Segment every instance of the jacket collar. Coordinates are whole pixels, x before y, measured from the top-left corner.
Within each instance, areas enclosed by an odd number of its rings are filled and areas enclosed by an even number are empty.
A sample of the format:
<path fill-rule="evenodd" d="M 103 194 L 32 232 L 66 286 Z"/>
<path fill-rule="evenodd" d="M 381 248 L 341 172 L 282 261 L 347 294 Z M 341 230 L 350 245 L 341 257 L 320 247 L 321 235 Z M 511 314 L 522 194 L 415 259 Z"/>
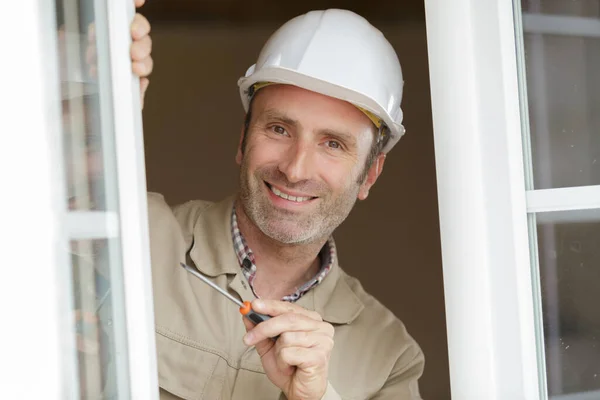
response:
<path fill-rule="evenodd" d="M 214 277 L 224 274 L 235 274 L 239 272 L 241 268 L 235 254 L 230 225 L 231 211 L 235 197 L 231 196 L 220 202 L 212 204 L 201 212 L 198 216 L 193 227 L 193 244 L 190 252 L 190 256 L 199 270 L 206 275 Z"/>
<path fill-rule="evenodd" d="M 190 251 L 190 256 L 195 265 L 202 273 L 213 277 L 225 274 L 240 274 L 241 270 L 234 248 L 231 231 L 231 211 L 236 196 L 231 196 L 218 203 L 214 203 L 199 214 L 193 229 L 193 245 Z M 296 303 L 304 308 L 316 311 L 328 322 L 338 324 L 344 324 L 351 323 L 360 313 L 364 306 L 347 282 L 347 278 L 339 266 L 336 256 L 331 270 L 322 282 L 302 296 Z"/>

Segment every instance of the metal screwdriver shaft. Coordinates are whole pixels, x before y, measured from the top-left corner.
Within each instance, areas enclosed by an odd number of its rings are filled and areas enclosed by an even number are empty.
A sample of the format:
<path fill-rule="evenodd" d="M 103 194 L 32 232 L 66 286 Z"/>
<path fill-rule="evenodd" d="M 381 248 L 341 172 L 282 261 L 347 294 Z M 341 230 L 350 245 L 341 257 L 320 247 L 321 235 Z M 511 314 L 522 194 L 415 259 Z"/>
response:
<path fill-rule="evenodd" d="M 214 283 L 196 269 L 189 266 L 183 263 L 180 263 L 181 266 L 189 272 L 204 282 L 235 303 L 239 308 L 240 313 L 255 324 L 258 324 L 272 318 L 268 315 L 262 314 L 256 312 L 252 309 L 251 302 L 247 301 L 242 302 L 231 295 L 223 289 Z M 277 337 L 272 338 L 276 340 L 278 336 Z"/>
<path fill-rule="evenodd" d="M 232 301 L 240 307 L 243 307 L 244 305 L 242 302 L 234 297 L 217 285 L 200 273 L 195 269 L 183 263 L 180 263 L 181 266 L 189 272 L 197 277 L 210 286 L 218 291 L 223 295 Z"/>

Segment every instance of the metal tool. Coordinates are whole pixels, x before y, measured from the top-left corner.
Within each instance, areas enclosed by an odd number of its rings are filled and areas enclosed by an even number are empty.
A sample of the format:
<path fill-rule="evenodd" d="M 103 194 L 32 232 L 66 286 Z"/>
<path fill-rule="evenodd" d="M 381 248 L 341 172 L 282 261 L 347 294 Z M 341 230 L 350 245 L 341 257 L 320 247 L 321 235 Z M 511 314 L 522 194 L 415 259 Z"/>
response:
<path fill-rule="evenodd" d="M 251 302 L 247 301 L 242 302 L 234 297 L 210 280 L 196 269 L 189 266 L 183 263 L 180 263 L 181 266 L 189 272 L 216 290 L 230 300 L 239 306 L 239 312 L 244 316 L 254 323 L 258 324 L 267 320 L 271 318 L 270 316 L 258 313 L 252 310 Z"/>

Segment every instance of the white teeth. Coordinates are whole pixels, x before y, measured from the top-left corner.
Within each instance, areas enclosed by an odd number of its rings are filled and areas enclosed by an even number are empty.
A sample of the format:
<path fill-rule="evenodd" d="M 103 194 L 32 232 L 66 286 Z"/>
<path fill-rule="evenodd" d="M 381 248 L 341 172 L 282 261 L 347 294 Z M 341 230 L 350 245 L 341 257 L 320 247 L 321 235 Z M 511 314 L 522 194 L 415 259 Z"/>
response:
<path fill-rule="evenodd" d="M 282 192 L 276 188 L 272 186 L 270 186 L 271 189 L 273 193 L 279 197 L 283 198 L 290 201 L 297 202 L 303 202 L 311 199 L 311 197 L 292 196 Z"/>
<path fill-rule="evenodd" d="M 271 189 L 275 195 L 276 194 L 279 197 L 281 197 L 285 199 L 288 199 L 288 195 L 280 191 L 276 188 L 271 186 Z"/>

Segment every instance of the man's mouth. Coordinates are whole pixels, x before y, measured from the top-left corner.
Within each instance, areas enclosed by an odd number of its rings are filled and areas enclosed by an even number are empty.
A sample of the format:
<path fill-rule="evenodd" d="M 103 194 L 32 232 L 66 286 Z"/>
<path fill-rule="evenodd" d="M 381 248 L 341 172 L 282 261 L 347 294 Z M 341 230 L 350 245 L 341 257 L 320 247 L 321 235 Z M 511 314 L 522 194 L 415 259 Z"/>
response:
<path fill-rule="evenodd" d="M 316 198 L 318 198 L 314 196 L 293 195 L 285 192 L 277 188 L 266 182 L 265 183 L 266 185 L 272 193 L 276 196 L 289 201 L 297 203 L 302 203 L 307 202 Z"/>

